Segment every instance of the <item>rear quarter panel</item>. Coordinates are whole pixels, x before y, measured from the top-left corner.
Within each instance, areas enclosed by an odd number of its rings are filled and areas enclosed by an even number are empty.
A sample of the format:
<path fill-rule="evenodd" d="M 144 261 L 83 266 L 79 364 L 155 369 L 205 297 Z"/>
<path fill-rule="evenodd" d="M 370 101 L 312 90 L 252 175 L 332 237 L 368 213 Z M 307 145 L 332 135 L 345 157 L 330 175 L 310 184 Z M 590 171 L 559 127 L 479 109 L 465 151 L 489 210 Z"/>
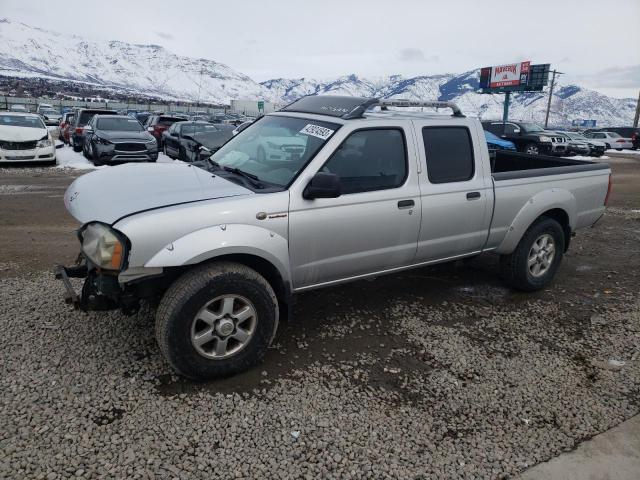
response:
<path fill-rule="evenodd" d="M 566 174 L 503 180 L 494 180 L 495 202 L 492 226 L 486 248 L 501 254 L 507 254 L 513 252 L 523 234 L 536 219 L 547 211 L 558 208 L 564 210 L 568 216 L 571 231 L 590 226 L 600 218 L 605 210 L 604 201 L 607 193 L 610 168 L 572 174 Z"/>

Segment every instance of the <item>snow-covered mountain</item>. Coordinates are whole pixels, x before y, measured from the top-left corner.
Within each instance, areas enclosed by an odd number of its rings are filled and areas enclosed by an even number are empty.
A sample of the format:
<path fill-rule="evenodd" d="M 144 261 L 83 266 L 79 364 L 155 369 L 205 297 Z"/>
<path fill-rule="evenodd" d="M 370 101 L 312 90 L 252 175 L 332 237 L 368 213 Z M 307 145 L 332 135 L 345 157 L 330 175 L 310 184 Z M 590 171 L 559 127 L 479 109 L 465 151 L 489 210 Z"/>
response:
<path fill-rule="evenodd" d="M 276 95 L 286 101 L 291 101 L 304 95 L 313 94 L 355 95 L 369 97 L 440 100 L 455 101 L 466 114 L 479 116 L 486 119 L 498 119 L 502 117 L 504 95 L 479 95 L 479 71 L 471 71 L 460 74 L 450 74 L 405 78 L 399 75 L 382 78 L 368 79 L 354 75 L 350 75 L 328 80 L 318 80 L 306 78 L 294 79 L 273 79 L 261 83 Z M 554 92 L 551 109 L 550 125 L 566 125 L 577 119 L 596 119 L 599 125 L 630 125 L 634 116 L 636 105 L 635 99 L 617 99 L 574 85 L 559 85 Z M 523 93 L 512 95 L 510 110 L 510 118 L 540 122 L 544 121 L 548 97 L 546 93 Z"/>
<path fill-rule="evenodd" d="M 226 65 L 208 59 L 197 59 L 176 55 L 158 45 L 136 45 L 118 41 L 101 42 L 87 40 L 81 37 L 44 30 L 6 19 L 0 19 L 0 75 L 12 77 L 35 77 L 78 82 L 96 85 L 102 88 L 119 89 L 171 100 L 186 100 L 228 104 L 230 99 L 259 98 L 272 101 L 273 94 L 244 74 L 235 71 Z"/>
<path fill-rule="evenodd" d="M 457 74 L 430 75 L 408 78 L 398 75 L 365 79 L 354 74 L 328 80 L 279 78 L 259 83 L 221 63 L 206 59 L 196 59 L 177 55 L 158 45 L 136 45 L 118 41 L 102 42 L 88 40 L 77 36 L 49 31 L 6 19 L 0 19 L 0 76 L 47 80 L 58 83 L 72 82 L 105 91 L 154 97 L 169 100 L 196 101 L 228 104 L 231 99 L 259 99 L 283 104 L 308 94 L 333 94 L 393 98 L 453 100 L 468 114 L 489 118 L 501 118 L 503 95 L 483 95 L 476 93 L 479 86 L 479 71 L 473 71 Z M 552 103 L 551 124 L 566 124 L 575 119 L 596 119 L 599 125 L 630 125 L 635 111 L 635 99 L 617 99 L 574 85 L 561 85 L 555 91 Z M 512 96 L 511 119 L 543 121 L 547 98 L 544 93 L 526 93 Z"/>

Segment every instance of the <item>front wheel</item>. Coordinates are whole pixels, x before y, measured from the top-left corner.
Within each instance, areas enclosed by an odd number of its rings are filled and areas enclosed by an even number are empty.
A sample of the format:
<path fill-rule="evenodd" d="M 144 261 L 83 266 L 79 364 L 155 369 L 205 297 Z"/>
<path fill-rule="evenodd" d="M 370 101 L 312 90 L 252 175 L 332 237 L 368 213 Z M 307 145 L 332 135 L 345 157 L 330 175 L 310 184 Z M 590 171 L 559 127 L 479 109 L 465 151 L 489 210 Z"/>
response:
<path fill-rule="evenodd" d="M 554 219 L 547 217 L 542 217 L 527 229 L 514 252 L 508 255 L 503 255 L 500 260 L 500 267 L 503 278 L 512 287 L 526 291 L 540 290 L 549 284 L 555 275 L 563 256 L 565 241 L 564 232 L 560 224 Z"/>
<path fill-rule="evenodd" d="M 530 143 L 526 145 L 525 149 L 525 153 L 532 155 L 539 155 L 540 151 L 539 150 L 539 146 L 534 143 Z"/>
<path fill-rule="evenodd" d="M 228 376 L 244 371 L 261 361 L 269 346 L 277 328 L 279 315 L 278 304 L 274 291 L 267 281 L 255 271 L 243 265 L 229 262 L 220 262 L 197 267 L 176 280 L 163 297 L 156 315 L 156 337 L 161 351 L 171 366 L 183 376 L 199 381 Z"/>

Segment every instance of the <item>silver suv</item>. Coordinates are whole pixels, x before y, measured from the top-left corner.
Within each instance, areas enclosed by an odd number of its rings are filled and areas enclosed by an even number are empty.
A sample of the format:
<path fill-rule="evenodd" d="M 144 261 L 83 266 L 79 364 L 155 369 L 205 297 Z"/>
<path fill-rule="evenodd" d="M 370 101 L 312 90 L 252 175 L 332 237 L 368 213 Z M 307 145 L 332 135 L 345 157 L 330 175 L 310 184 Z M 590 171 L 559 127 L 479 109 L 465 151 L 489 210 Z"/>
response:
<path fill-rule="evenodd" d="M 604 212 L 611 171 L 606 164 L 503 151 L 490 158 L 479 120 L 465 117 L 455 105 L 442 102 L 414 102 L 346 97 L 314 96 L 303 98 L 276 113 L 269 114 L 246 127 L 202 163 L 128 164 L 81 176 L 69 187 L 64 199 L 69 212 L 82 224 L 78 234 L 82 251 L 79 265 L 56 269 L 67 288 L 67 300 L 86 310 L 121 308 L 126 312 L 136 310 L 141 299 L 160 300 L 156 315 L 156 339 L 167 360 L 180 374 L 199 380 L 238 373 L 261 360 L 274 336 L 281 316 L 288 313 L 296 294 L 329 285 L 490 252 L 500 254 L 502 274 L 510 286 L 527 291 L 543 288 L 553 279 L 575 230 L 593 225 Z M 452 107 L 454 115 L 392 112 L 391 107 Z M 75 294 L 68 277 L 86 278 L 81 295 Z"/>

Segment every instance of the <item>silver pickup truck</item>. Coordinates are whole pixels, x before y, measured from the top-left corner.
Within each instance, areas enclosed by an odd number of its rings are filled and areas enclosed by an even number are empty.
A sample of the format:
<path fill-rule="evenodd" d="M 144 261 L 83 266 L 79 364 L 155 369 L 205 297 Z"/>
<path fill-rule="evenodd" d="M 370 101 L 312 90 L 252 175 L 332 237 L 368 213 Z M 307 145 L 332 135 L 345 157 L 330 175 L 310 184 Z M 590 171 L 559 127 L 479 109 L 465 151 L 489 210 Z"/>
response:
<path fill-rule="evenodd" d="M 288 313 L 297 293 L 344 282 L 491 252 L 500 255 L 503 277 L 512 287 L 528 291 L 541 289 L 552 281 L 575 230 L 593 225 L 603 214 L 610 189 L 610 167 L 606 164 L 500 151 L 490 158 L 479 120 L 465 117 L 455 105 L 443 102 L 416 102 L 310 95 L 254 122 L 199 164 L 130 164 L 90 173 L 75 180 L 65 194 L 66 209 L 83 225 L 77 230 L 82 250 L 77 265 L 56 268 L 56 276 L 65 282 L 67 301 L 85 310 L 120 309 L 134 312 L 141 299 L 159 301 L 156 316 L 156 337 L 162 353 L 178 373 L 199 380 L 234 374 L 259 363 L 274 337 L 280 317 Z M 401 107 L 452 108 L 453 114 L 409 112 Z M 68 277 L 86 278 L 80 295 L 76 294 Z"/>

